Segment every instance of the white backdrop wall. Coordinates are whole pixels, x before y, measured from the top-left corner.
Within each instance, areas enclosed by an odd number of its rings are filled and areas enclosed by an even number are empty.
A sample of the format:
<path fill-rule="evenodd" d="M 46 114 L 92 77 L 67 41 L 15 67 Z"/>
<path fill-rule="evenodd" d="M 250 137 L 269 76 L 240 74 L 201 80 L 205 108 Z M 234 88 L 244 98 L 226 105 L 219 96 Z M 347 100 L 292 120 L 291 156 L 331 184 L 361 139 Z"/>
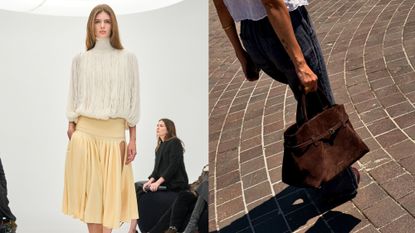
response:
<path fill-rule="evenodd" d="M 18 231 L 25 233 L 56 232 L 60 233 L 87 232 L 84 223 L 61 214 L 61 206 L 66 145 L 68 140 L 66 135 L 67 125 L 65 110 L 71 62 L 73 56 L 84 50 L 86 17 L 68 17 L 44 16 L 4 11 L 0 12 L 0 153 L 8 183 L 10 206 L 18 219 Z M 139 61 L 141 92 L 141 119 L 138 125 L 138 156 L 134 162 L 134 175 L 136 180 L 143 180 L 150 174 L 154 164 L 155 128 L 158 119 L 166 117 L 175 121 L 179 137 L 184 141 L 186 147 L 185 162 L 190 181 L 195 180 L 208 160 L 208 19 L 206 1 L 186 0 L 173 6 L 148 12 L 122 16 L 118 16 L 121 37 L 124 47 L 136 54 Z M 115 232 L 127 232 L 125 225 Z"/>

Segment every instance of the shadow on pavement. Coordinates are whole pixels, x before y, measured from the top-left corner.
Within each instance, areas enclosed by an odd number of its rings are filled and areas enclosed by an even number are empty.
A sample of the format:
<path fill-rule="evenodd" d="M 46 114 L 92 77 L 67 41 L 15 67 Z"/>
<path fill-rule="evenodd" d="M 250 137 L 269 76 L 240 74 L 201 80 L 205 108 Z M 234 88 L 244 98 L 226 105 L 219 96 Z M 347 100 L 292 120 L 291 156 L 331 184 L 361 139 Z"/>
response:
<path fill-rule="evenodd" d="M 251 210 L 245 215 L 220 230 L 219 233 L 247 233 L 252 232 L 249 221 L 250 221 L 256 233 L 274 233 L 293 232 L 308 224 L 314 222 L 314 224 L 309 226 L 304 232 L 311 233 L 320 233 L 331 232 L 342 233 L 350 232 L 361 220 L 351 215 L 337 211 L 331 210 L 342 203 L 327 205 L 317 192 L 313 190 L 293 187 L 289 186 L 275 196 Z M 280 212 L 278 206 L 281 210 Z"/>

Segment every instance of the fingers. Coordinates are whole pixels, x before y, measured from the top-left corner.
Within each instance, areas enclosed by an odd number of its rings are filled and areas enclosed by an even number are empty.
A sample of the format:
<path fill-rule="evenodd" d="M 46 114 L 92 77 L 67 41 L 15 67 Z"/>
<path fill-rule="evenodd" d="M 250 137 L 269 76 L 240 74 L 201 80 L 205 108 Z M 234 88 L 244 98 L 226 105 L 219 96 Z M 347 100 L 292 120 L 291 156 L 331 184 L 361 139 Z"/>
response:
<path fill-rule="evenodd" d="M 144 192 L 147 192 L 146 188 L 148 185 L 148 183 L 145 183 L 142 188 Z"/>
<path fill-rule="evenodd" d="M 135 157 L 134 153 L 133 155 L 129 154 L 127 157 L 126 164 L 127 165 L 133 161 Z"/>
<path fill-rule="evenodd" d="M 306 64 L 301 67 L 297 68 L 296 69 L 296 70 L 299 80 L 304 92 L 307 94 L 307 93 L 317 91 L 318 87 L 318 81 L 317 83 L 318 78 L 316 74 L 310 68 L 307 64 Z"/>
<path fill-rule="evenodd" d="M 145 192 L 149 191 L 150 187 L 151 187 L 151 183 L 149 181 L 147 182 L 143 185 L 143 191 Z"/>
<path fill-rule="evenodd" d="M 133 160 L 131 160 L 130 156 L 128 156 L 126 162 L 125 160 L 125 165 L 127 165 Z"/>
<path fill-rule="evenodd" d="M 316 77 L 313 73 L 310 78 L 305 80 L 304 81 L 303 85 L 305 94 L 312 92 L 313 92 L 317 91 L 318 87 L 317 76 Z"/>
<path fill-rule="evenodd" d="M 150 190 L 153 192 L 157 191 L 158 189 L 158 185 L 156 184 L 151 184 L 150 186 Z"/>
<path fill-rule="evenodd" d="M 148 183 L 147 181 L 147 183 L 143 185 L 143 191 L 145 192 L 149 191 L 154 192 L 158 190 L 159 185 L 156 183 Z"/>
<path fill-rule="evenodd" d="M 243 70 L 245 77 L 248 81 L 255 81 L 259 79 L 259 76 L 260 70 L 248 55 L 247 58 L 247 62 L 245 66 L 243 66 Z"/>
<path fill-rule="evenodd" d="M 133 147 L 128 146 L 127 153 L 127 159 L 125 164 L 127 165 L 135 159 L 136 153 L 137 155 L 136 149 L 137 148 Z"/>
<path fill-rule="evenodd" d="M 303 90 L 305 94 L 309 94 L 308 93 L 317 91 L 318 87 L 318 85 L 316 84 L 310 84 L 306 86 L 304 86 Z"/>
<path fill-rule="evenodd" d="M 71 140 L 73 132 L 73 131 L 68 130 L 67 133 L 68 139 Z"/>
<path fill-rule="evenodd" d="M 314 77 L 312 78 L 311 87 L 311 91 L 313 92 L 317 91 L 318 87 L 318 83 L 317 81 L 318 79 L 316 75 L 314 73 L 313 75 Z"/>

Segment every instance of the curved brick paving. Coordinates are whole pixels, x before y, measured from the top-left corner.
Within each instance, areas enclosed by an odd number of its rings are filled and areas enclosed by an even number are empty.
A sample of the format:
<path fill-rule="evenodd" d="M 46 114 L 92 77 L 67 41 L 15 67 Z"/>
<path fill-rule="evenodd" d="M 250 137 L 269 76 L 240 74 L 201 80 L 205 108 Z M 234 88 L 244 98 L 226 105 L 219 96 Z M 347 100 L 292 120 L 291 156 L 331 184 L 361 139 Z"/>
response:
<path fill-rule="evenodd" d="M 315 195 L 309 190 L 292 188 L 281 182 L 282 141 L 283 130 L 295 121 L 295 101 L 290 90 L 263 74 L 258 82 L 245 82 L 239 65 L 222 30 L 212 3 L 210 1 L 210 46 L 209 111 L 210 117 L 209 132 L 210 136 L 209 159 L 211 165 L 210 184 L 209 226 L 212 231 L 229 232 L 374 232 L 414 232 L 415 226 L 415 142 L 415 0 L 388 1 L 380 0 L 337 0 L 331 1 L 313 0 L 308 7 L 324 52 L 336 101 L 345 105 L 354 127 L 372 150 L 356 164 L 362 174 L 359 192 L 355 199 L 330 210 L 319 205 Z"/>

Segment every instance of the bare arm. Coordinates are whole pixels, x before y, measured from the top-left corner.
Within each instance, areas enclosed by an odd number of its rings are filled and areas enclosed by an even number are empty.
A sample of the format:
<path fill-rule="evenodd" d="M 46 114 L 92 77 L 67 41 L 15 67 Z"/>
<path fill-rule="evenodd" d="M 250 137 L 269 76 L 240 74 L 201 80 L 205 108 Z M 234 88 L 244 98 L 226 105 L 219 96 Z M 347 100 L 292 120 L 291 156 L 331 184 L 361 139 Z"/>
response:
<path fill-rule="evenodd" d="M 283 0 L 261 0 L 267 12 L 267 16 L 274 30 L 281 42 L 294 65 L 301 84 L 305 87 L 310 87 L 310 91 L 315 91 L 317 88 L 317 77 L 307 64 L 301 49 L 295 36 L 292 25 L 288 10 Z"/>
<path fill-rule="evenodd" d="M 259 75 L 259 70 L 254 64 L 244 49 L 239 39 L 234 21 L 227 8 L 223 1 L 224 0 L 214 0 L 214 4 L 220 21 L 223 28 L 228 38 L 231 43 L 237 57 L 241 64 L 244 73 L 246 78 L 252 81 L 258 79 Z"/>
<path fill-rule="evenodd" d="M 235 51 L 237 58 L 239 59 L 243 57 L 245 52 L 243 48 L 239 39 L 234 21 L 227 8 L 223 1 L 224 0 L 214 0 L 214 4 L 220 21 L 223 28 L 225 32 Z"/>
<path fill-rule="evenodd" d="M 128 164 L 133 161 L 136 155 L 136 126 L 132 126 L 134 127 L 129 127 L 129 134 L 130 138 L 127 149 L 127 159 L 126 164 Z"/>
<path fill-rule="evenodd" d="M 132 142 L 130 141 L 136 142 L 136 126 L 132 127 L 129 127 L 129 132 L 130 140 L 128 141 Z"/>

